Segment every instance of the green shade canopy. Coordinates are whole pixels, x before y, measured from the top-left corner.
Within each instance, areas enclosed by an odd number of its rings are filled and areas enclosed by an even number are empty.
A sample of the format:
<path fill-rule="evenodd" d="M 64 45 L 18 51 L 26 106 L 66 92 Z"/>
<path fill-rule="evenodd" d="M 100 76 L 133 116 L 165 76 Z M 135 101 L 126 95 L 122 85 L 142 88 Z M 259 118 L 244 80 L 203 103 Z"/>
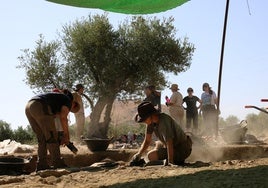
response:
<path fill-rule="evenodd" d="M 46 0 L 48 1 L 56 3 L 61 4 L 72 6 L 88 8 L 95 8 L 113 12 L 129 14 L 147 14 L 156 13 L 168 10 L 177 7 L 190 0 Z"/>

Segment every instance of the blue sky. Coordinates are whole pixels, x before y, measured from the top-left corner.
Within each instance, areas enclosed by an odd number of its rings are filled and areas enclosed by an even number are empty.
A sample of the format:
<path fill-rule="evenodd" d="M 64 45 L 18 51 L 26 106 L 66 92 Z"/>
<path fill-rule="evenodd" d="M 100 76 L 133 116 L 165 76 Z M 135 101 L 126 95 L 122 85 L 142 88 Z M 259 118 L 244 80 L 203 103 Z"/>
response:
<path fill-rule="evenodd" d="M 43 0 L 15 0 L 1 2 L 0 13 L 0 21 L 1 25 L 0 34 L 0 60 L 1 66 L 0 73 L 1 97 L 0 119 L 12 124 L 12 127 L 22 126 L 26 126 L 28 123 L 24 113 L 24 107 L 27 102 L 33 95 L 32 91 L 23 81 L 25 74 L 23 70 L 15 68 L 19 63 L 17 57 L 22 54 L 20 50 L 27 48 L 33 49 L 39 34 L 43 34 L 47 40 L 56 39 L 58 33 L 64 24 L 90 14 L 100 14 L 104 11 L 71 7 L 50 3 Z M 260 102 L 260 98 L 268 98 L 268 91 L 265 74 L 268 69 L 268 24 L 267 20 L 268 16 L 268 1 L 255 1 L 249 0 L 251 15 L 249 13 L 246 0 L 231 0 L 230 5 L 223 72 L 221 108 L 222 116 L 226 117 L 231 114 L 238 116 L 241 119 L 245 118 L 246 114 L 258 111 L 244 109 L 245 104 L 253 104 L 259 106 L 268 106 L 268 105 Z M 201 95 L 203 82 L 209 82 L 215 91 L 217 88 L 217 84 L 219 63 L 223 21 L 225 8 L 225 0 L 193 0 L 181 6 L 167 12 L 151 15 L 159 18 L 173 16 L 175 19 L 175 25 L 178 31 L 176 36 L 181 37 L 188 36 L 190 42 L 194 43 L 196 50 L 194 54 L 191 67 L 188 71 L 177 76 L 171 74 L 167 75 L 169 82 L 179 84 L 182 94 L 186 95 L 186 90 L 189 86 L 193 87 L 197 96 Z M 113 13 L 109 13 L 110 20 L 115 27 L 129 15 Z M 167 88 L 162 92 L 164 96 L 172 94 Z M 88 115 L 90 110 L 85 110 Z"/>

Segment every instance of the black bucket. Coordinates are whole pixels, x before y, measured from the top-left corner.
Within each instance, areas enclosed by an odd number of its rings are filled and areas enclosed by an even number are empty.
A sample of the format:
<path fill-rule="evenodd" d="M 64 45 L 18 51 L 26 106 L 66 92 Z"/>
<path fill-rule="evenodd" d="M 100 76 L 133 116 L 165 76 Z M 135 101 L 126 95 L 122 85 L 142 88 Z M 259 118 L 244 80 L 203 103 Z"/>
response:
<path fill-rule="evenodd" d="M 93 152 L 100 151 L 106 151 L 111 141 L 111 139 L 83 139 L 86 143 L 89 150 Z"/>
<path fill-rule="evenodd" d="M 29 163 L 30 161 L 30 160 L 18 157 L 1 157 L 0 160 L 0 175 L 19 175 L 24 173 L 24 169 L 25 165 Z"/>

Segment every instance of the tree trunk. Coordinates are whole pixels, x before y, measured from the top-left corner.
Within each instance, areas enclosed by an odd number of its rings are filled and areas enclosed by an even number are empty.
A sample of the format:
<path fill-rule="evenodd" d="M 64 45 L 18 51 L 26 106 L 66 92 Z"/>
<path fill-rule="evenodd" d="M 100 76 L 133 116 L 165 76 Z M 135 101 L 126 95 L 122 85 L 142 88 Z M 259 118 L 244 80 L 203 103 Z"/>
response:
<path fill-rule="evenodd" d="M 89 99 L 91 98 L 86 95 L 87 94 L 82 93 L 82 97 L 83 95 L 87 100 L 89 103 L 91 109 L 92 111 L 94 107 L 94 103 L 92 99 Z"/>
<path fill-rule="evenodd" d="M 90 123 L 88 129 L 88 135 L 87 133 L 88 138 L 107 138 L 107 134 L 109 125 L 111 121 L 111 116 L 112 106 L 115 99 L 115 97 L 107 96 L 105 97 L 100 97 L 92 110 L 92 112 L 90 116 Z M 103 122 L 101 122 L 102 116 L 103 114 L 104 116 Z M 104 115 L 103 113 L 104 111 Z"/>
<path fill-rule="evenodd" d="M 113 100 L 107 101 L 106 107 L 105 109 L 104 120 L 101 124 L 100 122 L 100 128 L 101 134 L 106 136 L 107 137 L 108 130 L 110 122 L 111 122 L 111 114 L 114 101 L 114 98 Z"/>

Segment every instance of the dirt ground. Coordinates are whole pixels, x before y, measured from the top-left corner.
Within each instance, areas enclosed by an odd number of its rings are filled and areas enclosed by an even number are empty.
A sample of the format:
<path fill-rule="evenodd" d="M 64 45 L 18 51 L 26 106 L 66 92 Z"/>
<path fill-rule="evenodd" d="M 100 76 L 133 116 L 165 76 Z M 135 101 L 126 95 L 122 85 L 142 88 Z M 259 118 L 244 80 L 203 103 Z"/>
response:
<path fill-rule="evenodd" d="M 147 188 L 154 187 L 158 188 L 196 187 L 201 188 L 216 187 L 244 187 L 268 188 L 268 167 L 267 146 L 229 146 L 224 148 L 226 155 L 221 155 L 220 162 L 218 159 L 213 162 L 194 162 L 190 160 L 185 166 L 163 166 L 129 167 L 127 162 L 120 161 L 120 158 L 114 158 L 122 155 L 122 159 L 130 156 L 136 151 L 111 151 L 100 153 L 89 153 L 86 147 L 79 148 L 82 153 L 78 156 L 72 157 L 66 149 L 63 152 L 68 163 L 74 166 L 80 162 L 80 164 L 91 164 L 91 160 L 95 158 L 95 161 L 101 160 L 109 155 L 113 160 L 117 162 L 117 166 L 111 167 L 99 167 L 101 166 L 62 169 L 57 171 L 53 170 L 44 171 L 39 173 L 31 173 L 30 175 L 10 176 L 0 176 L 0 187 L 18 188 L 41 187 L 57 187 L 61 188 L 82 187 L 110 187 L 114 188 L 123 187 Z M 262 150 L 263 157 L 256 157 L 257 152 Z M 219 154 L 218 150 L 212 149 L 218 154 L 214 156 L 214 160 Z M 243 153 L 247 155 L 233 155 L 233 153 Z M 250 152 L 254 157 L 249 157 Z M 208 158 L 204 154 L 203 159 Z M 235 161 L 234 158 L 241 158 Z M 206 150 L 202 153 L 208 153 Z M 201 150 L 196 153 L 201 153 Z M 210 152 L 209 156 L 213 155 Z M 76 160 L 76 163 L 71 162 Z M 190 159 L 194 157 L 193 154 Z"/>
<path fill-rule="evenodd" d="M 145 188 L 154 187 L 200 187 L 198 188 L 207 187 L 261 187 L 265 188 L 268 187 L 268 158 L 259 158 L 261 159 L 249 160 L 233 160 L 220 162 L 206 163 L 198 162 L 189 164 L 182 167 L 160 166 L 138 167 L 129 167 L 124 165 L 123 163 L 114 168 L 93 168 L 71 173 L 65 170 L 58 171 L 58 173 L 41 174 L 32 173 L 31 175 L 13 176 L 0 176 L 0 187 L 18 187 L 22 188 L 35 187 L 97 187 L 147 187 Z"/>

